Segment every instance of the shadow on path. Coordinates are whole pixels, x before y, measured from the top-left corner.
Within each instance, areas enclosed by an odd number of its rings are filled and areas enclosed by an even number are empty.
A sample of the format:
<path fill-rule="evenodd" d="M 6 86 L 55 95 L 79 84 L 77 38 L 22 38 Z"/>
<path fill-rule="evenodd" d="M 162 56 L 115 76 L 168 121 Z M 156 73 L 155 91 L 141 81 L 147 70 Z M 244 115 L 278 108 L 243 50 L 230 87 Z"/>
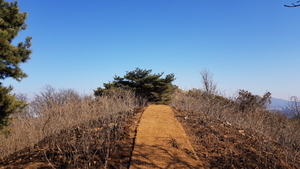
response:
<path fill-rule="evenodd" d="M 198 161 L 194 154 L 192 154 L 189 150 L 185 149 L 182 150 L 174 147 L 170 147 L 164 148 L 162 146 L 152 145 L 154 146 L 144 145 L 136 145 L 137 147 L 136 148 L 140 151 L 136 151 L 135 154 L 136 158 L 132 159 L 130 169 L 136 168 L 135 169 L 151 168 L 166 169 L 180 168 L 189 169 L 198 169 L 202 167 L 203 167 Z M 158 157 L 157 154 L 161 154 Z"/>

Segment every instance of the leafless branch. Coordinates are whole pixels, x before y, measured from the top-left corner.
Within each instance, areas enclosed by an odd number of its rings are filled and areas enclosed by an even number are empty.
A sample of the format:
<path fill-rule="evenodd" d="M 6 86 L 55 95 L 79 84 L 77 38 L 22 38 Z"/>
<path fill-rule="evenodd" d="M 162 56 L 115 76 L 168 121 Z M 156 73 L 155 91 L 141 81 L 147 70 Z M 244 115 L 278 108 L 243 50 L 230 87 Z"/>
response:
<path fill-rule="evenodd" d="M 300 4 L 296 4 L 292 3 L 292 5 L 283 5 L 286 7 L 299 7 L 300 5 Z M 300 3 L 300 1 L 297 1 L 297 3 Z"/>
<path fill-rule="evenodd" d="M 204 70 L 200 72 L 201 76 L 202 76 L 202 80 L 204 91 L 205 91 L 210 94 L 217 94 L 217 85 L 213 80 L 213 74 L 208 71 L 209 70 L 204 69 Z"/>

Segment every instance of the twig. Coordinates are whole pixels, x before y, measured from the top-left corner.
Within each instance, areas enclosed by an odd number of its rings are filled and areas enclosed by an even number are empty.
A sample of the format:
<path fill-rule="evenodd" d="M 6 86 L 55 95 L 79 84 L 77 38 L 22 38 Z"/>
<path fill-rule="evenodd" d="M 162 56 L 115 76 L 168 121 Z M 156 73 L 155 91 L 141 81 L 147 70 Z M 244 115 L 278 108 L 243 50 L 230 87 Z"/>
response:
<path fill-rule="evenodd" d="M 283 5 L 286 7 L 299 7 L 300 5 L 300 4 L 297 4 L 292 3 L 292 5 Z M 297 3 L 299 3 L 300 1 L 297 1 Z"/>
<path fill-rule="evenodd" d="M 52 168 L 55 168 L 52 164 L 47 157 L 47 155 L 45 151 L 44 150 L 44 154 L 46 159 Z"/>

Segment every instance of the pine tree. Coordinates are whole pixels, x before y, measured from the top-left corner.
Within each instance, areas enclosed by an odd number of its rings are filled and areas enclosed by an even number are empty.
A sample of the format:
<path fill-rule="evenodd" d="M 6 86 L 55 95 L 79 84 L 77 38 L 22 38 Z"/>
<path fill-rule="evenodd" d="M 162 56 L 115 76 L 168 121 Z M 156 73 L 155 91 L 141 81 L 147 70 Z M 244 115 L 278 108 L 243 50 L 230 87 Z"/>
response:
<path fill-rule="evenodd" d="M 152 70 L 145 70 L 137 68 L 133 71 L 126 72 L 126 76 L 125 74 L 124 77 L 116 76 L 114 77 L 114 81 L 108 83 L 104 83 L 104 88 L 98 88 L 94 92 L 94 96 L 100 96 L 107 92 L 119 92 L 125 90 L 130 90 L 135 91 L 136 95 L 141 96 L 147 98 L 149 102 L 153 102 L 161 104 L 167 104 L 171 99 L 171 95 L 176 87 L 172 83 L 175 79 L 174 74 L 170 74 L 163 78 L 162 77 L 163 73 L 155 74 L 151 74 Z"/>
<path fill-rule="evenodd" d="M 27 76 L 20 68 L 20 63 L 26 63 L 30 58 L 31 51 L 29 48 L 31 45 L 31 37 L 27 37 L 24 42 L 19 42 L 16 46 L 12 44 L 14 39 L 18 34 L 21 30 L 25 30 L 27 25 L 24 23 L 27 17 L 27 13 L 21 13 L 18 7 L 18 2 L 7 2 L 3 0 L 0 0 L 0 79 L 12 78 L 18 81 Z M 10 93 L 12 90 L 12 86 L 4 87 L 2 82 L 0 82 L 0 129 L 8 123 L 9 115 L 13 113 L 19 112 L 25 106 L 24 102 L 16 100 L 16 97 Z"/>

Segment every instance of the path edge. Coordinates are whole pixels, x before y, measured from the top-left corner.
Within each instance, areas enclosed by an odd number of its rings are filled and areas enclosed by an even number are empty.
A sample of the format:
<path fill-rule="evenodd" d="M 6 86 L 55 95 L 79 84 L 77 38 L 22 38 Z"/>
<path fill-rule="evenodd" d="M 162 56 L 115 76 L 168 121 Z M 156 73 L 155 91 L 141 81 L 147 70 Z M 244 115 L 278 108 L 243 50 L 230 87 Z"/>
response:
<path fill-rule="evenodd" d="M 129 164 L 127 168 L 128 169 L 130 168 L 132 160 L 132 157 L 135 145 L 137 133 L 137 130 L 140 123 L 141 118 L 145 111 L 149 106 L 149 105 L 145 106 L 144 105 L 143 109 L 140 114 L 138 118 L 137 125 L 135 127 L 134 131 L 134 135 L 132 143 L 132 146 L 130 154 Z"/>

